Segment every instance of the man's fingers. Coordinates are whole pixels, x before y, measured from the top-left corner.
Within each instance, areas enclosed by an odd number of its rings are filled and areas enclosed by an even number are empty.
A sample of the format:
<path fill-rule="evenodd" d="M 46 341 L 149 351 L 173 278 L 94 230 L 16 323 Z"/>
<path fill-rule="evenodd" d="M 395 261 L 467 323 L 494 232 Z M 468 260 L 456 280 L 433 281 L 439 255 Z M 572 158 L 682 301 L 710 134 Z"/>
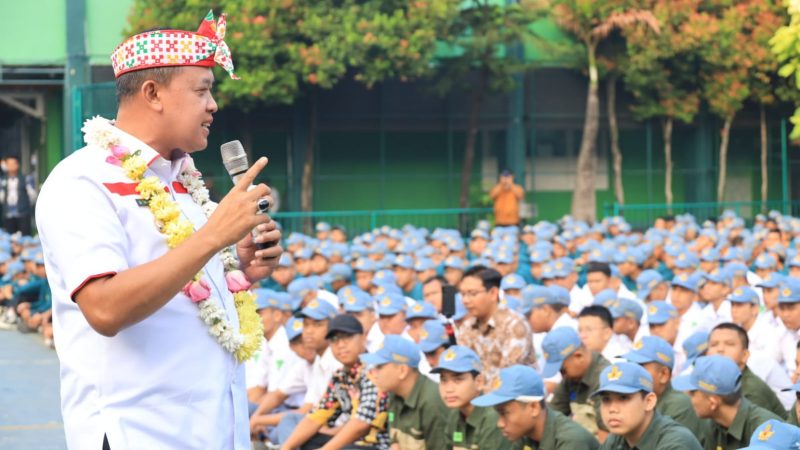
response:
<path fill-rule="evenodd" d="M 256 177 L 264 168 L 268 164 L 268 159 L 265 157 L 261 157 L 248 169 L 242 177 L 237 184 L 236 188 L 242 191 L 246 191 L 248 187 L 252 184 Z"/>

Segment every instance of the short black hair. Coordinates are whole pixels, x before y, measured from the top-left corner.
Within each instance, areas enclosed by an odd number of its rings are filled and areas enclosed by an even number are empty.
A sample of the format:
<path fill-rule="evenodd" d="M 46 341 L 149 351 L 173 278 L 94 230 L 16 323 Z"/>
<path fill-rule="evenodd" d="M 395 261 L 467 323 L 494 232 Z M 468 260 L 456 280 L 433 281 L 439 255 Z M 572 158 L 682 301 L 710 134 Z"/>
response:
<path fill-rule="evenodd" d="M 567 308 L 565 305 L 561 304 L 545 304 L 544 307 L 548 307 L 552 309 L 556 314 L 560 314 L 563 310 Z"/>
<path fill-rule="evenodd" d="M 746 330 L 740 326 L 734 323 L 728 322 L 724 322 L 717 325 L 713 328 L 709 334 L 709 337 L 715 331 L 720 329 L 725 330 L 731 330 L 737 333 L 739 337 L 744 349 L 749 349 L 749 338 Z"/>
<path fill-rule="evenodd" d="M 597 317 L 602 321 L 606 323 L 609 328 L 613 328 L 613 319 L 609 309 L 604 306 L 600 305 L 589 305 L 591 306 L 584 307 L 578 315 L 578 318 L 583 317 Z"/>
<path fill-rule="evenodd" d="M 500 288 L 502 276 L 498 271 L 481 265 L 479 265 L 470 269 L 465 272 L 462 279 L 473 277 L 480 279 L 482 282 L 484 289 L 489 290 L 493 288 Z"/>
<path fill-rule="evenodd" d="M 737 404 L 741 399 L 741 387 L 740 389 L 730 394 L 725 395 L 721 397 L 722 403 L 727 406 L 732 406 Z"/>
<path fill-rule="evenodd" d="M 445 285 L 449 285 L 449 284 L 445 278 L 441 275 L 435 275 L 430 277 L 423 281 L 422 285 L 426 285 L 434 281 L 439 281 L 443 286 Z"/>
<path fill-rule="evenodd" d="M 598 262 L 594 261 L 587 264 L 587 268 L 586 273 L 599 272 L 604 274 L 610 278 L 612 273 L 609 264 L 604 262 Z"/>

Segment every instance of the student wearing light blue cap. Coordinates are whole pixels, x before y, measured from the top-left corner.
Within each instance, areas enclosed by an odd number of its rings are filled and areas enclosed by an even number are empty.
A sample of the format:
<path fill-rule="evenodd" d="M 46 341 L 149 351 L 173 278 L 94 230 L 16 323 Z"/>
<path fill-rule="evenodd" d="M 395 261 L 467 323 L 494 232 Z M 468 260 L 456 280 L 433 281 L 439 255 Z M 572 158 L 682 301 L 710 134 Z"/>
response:
<path fill-rule="evenodd" d="M 406 321 L 407 313 L 407 302 L 401 294 L 393 293 L 373 297 L 377 306 L 378 320 L 378 324 L 381 332 L 385 335 L 399 335 L 404 333 L 408 325 Z"/>
<path fill-rule="evenodd" d="M 398 255 L 393 262 L 393 271 L 396 283 L 403 291 L 404 295 L 418 301 L 423 300 L 422 284 L 417 281 L 416 274 L 414 267 L 415 261 L 410 255 Z"/>
<path fill-rule="evenodd" d="M 417 342 L 419 342 L 420 336 L 424 323 L 433 319 L 438 319 L 438 313 L 430 303 L 420 301 L 416 302 L 406 308 L 406 321 L 408 325 L 407 333 Z"/>
<path fill-rule="evenodd" d="M 511 449 L 511 443 L 504 438 L 497 426 L 498 416 L 492 407 L 474 405 L 470 402 L 481 394 L 479 378 L 482 366 L 478 355 L 469 348 L 457 345 L 448 348 L 441 354 L 436 366 L 431 372 L 440 376 L 439 391 L 444 403 L 450 410 L 444 431 L 447 448 L 459 448 Z"/>
<path fill-rule="evenodd" d="M 781 321 L 788 332 L 782 337 L 780 345 L 783 357 L 789 373 L 794 373 L 797 368 L 795 358 L 791 356 L 797 353 L 796 347 L 800 341 L 800 279 L 785 277 L 778 288 L 778 310 Z"/>
<path fill-rule="evenodd" d="M 600 449 L 613 450 L 634 448 L 640 450 L 702 450 L 701 445 L 691 431 L 673 420 L 657 411 L 657 396 L 653 390 L 653 380 L 649 372 L 637 364 L 624 362 L 620 362 L 607 367 L 600 375 L 600 387 L 592 395 L 601 405 L 602 418 L 610 433 Z"/>
<path fill-rule="evenodd" d="M 520 297 L 522 289 L 525 287 L 525 280 L 518 274 L 513 273 L 503 277 L 501 281 L 500 289 L 503 293 L 505 295 L 516 297 Z"/>
<path fill-rule="evenodd" d="M 467 268 L 467 263 L 461 258 L 457 256 L 450 256 L 444 260 L 443 264 L 444 268 L 443 276 L 448 283 L 456 287 L 460 282 Z"/>
<path fill-rule="evenodd" d="M 419 345 L 398 335 L 387 335 L 382 348 L 374 352 L 362 354 L 360 358 L 362 362 L 371 366 L 371 377 L 380 391 L 389 393 L 388 426 L 392 443 L 397 443 L 403 448 L 421 448 L 442 449 L 446 448 L 443 431 L 449 411 L 442 401 L 437 384 L 419 372 L 420 354 Z"/>
<path fill-rule="evenodd" d="M 356 286 L 368 293 L 372 285 L 372 281 L 376 271 L 376 266 L 374 262 L 367 258 L 363 257 L 358 259 L 353 263 L 353 267 Z"/>
<path fill-rule="evenodd" d="M 706 327 L 710 328 L 720 323 L 732 321 L 730 302 L 726 300 L 727 296 L 730 292 L 730 282 L 724 270 L 717 268 L 709 272 L 703 274 L 703 282 L 700 288 L 699 294 L 702 301 L 707 303 L 702 312 L 704 317 Z"/>
<path fill-rule="evenodd" d="M 429 320 L 425 321 L 420 332 L 418 345 L 429 365 L 434 369 L 437 365 L 441 354 L 450 344 L 450 340 L 442 320 Z"/>
<path fill-rule="evenodd" d="M 344 263 L 337 263 L 331 265 L 327 273 L 322 277 L 329 288 L 328 290 L 332 292 L 336 292 L 343 287 L 348 285 L 352 282 L 353 272 L 350 266 Z"/>
<path fill-rule="evenodd" d="M 623 350 L 629 350 L 635 342 L 643 336 L 648 334 L 648 328 L 641 324 L 644 313 L 643 309 L 640 303 L 634 300 L 627 298 L 619 298 L 616 304 L 609 308 L 613 321 L 613 330 L 617 338 L 618 343 Z"/>
<path fill-rule="evenodd" d="M 691 374 L 677 377 L 673 381 L 673 387 L 678 390 L 689 392 L 697 416 L 702 419 L 711 419 L 711 423 L 699 438 L 704 442 L 707 448 L 718 448 L 724 450 L 739 449 L 748 445 L 752 434 L 757 427 L 769 419 L 782 419 L 772 413 L 753 404 L 741 395 L 741 373 L 736 363 L 726 356 L 714 355 L 698 358 Z"/>
<path fill-rule="evenodd" d="M 295 279 L 296 271 L 294 261 L 290 252 L 284 252 L 280 257 L 277 265 L 270 276 L 270 279 L 262 281 L 262 287 L 277 291 L 286 292 L 289 284 Z"/>
<path fill-rule="evenodd" d="M 748 286 L 736 287 L 727 298 L 731 305 L 731 311 L 733 322 L 739 325 L 746 331 L 749 338 L 749 350 L 751 354 L 760 358 L 769 358 L 779 363 L 782 359 L 781 348 L 774 343 L 780 342 L 782 330 L 773 326 L 765 315 L 760 314 L 760 304 L 757 292 Z"/>
<path fill-rule="evenodd" d="M 506 439 L 513 442 L 515 449 L 594 450 L 599 449 L 599 444 L 595 437 L 577 423 L 546 404 L 544 399 L 546 395 L 541 376 L 533 369 L 527 366 L 515 365 L 500 370 L 498 379 L 490 388 L 489 392 L 473 400 L 472 404 L 478 407 L 494 407 L 499 417 L 496 425 Z"/>
<path fill-rule="evenodd" d="M 696 434 L 701 430 L 701 423 L 697 417 L 688 396 L 684 393 L 673 389 L 671 383 L 672 376 L 675 365 L 675 353 L 672 347 L 667 341 L 655 336 L 645 336 L 634 344 L 633 349 L 622 357 L 626 360 L 640 365 L 651 375 L 653 382 L 653 391 L 657 396 L 656 410 L 663 415 L 671 418 Z"/>
<path fill-rule="evenodd" d="M 771 419 L 760 425 L 753 433 L 750 439 L 750 445 L 741 450 L 795 450 L 800 449 L 800 428 L 793 424 L 786 423 L 773 419 Z"/>
<path fill-rule="evenodd" d="M 655 270 L 649 269 L 644 271 L 636 278 L 637 297 L 640 298 L 646 302 L 657 300 L 665 300 L 669 291 L 669 286 L 660 273 Z"/>

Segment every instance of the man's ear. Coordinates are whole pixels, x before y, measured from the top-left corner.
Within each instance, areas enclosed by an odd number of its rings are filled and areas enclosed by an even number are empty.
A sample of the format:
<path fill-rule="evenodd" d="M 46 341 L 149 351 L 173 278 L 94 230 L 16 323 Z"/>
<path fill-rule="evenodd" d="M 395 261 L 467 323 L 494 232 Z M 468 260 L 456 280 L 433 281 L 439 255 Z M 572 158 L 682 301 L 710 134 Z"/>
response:
<path fill-rule="evenodd" d="M 645 411 L 649 412 L 655 410 L 657 402 L 657 397 L 655 393 L 650 392 L 646 394 L 644 398 L 645 406 Z"/>
<path fill-rule="evenodd" d="M 148 107 L 157 111 L 163 111 L 163 106 L 161 96 L 163 87 L 153 80 L 146 80 L 139 89 L 139 94 L 146 103 Z"/>

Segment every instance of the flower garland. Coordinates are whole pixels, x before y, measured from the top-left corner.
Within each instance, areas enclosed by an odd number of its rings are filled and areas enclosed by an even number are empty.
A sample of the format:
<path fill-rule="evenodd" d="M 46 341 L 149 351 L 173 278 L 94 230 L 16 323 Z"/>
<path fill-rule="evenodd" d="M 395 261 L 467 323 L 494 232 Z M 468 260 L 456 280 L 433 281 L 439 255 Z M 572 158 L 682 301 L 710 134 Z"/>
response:
<path fill-rule="evenodd" d="M 247 361 L 259 350 L 263 337 L 263 324 L 256 310 L 255 295 L 249 291 L 251 284 L 239 268 L 239 262 L 233 251 L 233 247 L 226 247 L 220 254 L 223 263 L 227 288 L 232 293 L 240 325 L 239 330 L 234 329 L 222 307 L 210 300 L 211 289 L 200 271 L 181 291 L 199 307 L 199 316 L 208 327 L 210 333 L 225 350 L 233 354 L 239 362 Z M 165 235 L 168 248 L 175 248 L 191 236 L 194 231 L 192 223 L 181 215 L 180 207 L 170 196 L 164 183 L 156 176 L 144 177 L 148 165 L 139 151 L 132 152 L 123 146 L 112 122 L 97 116 L 86 121 L 82 129 L 85 143 L 107 149 L 110 153 L 105 162 L 121 167 L 129 178 L 137 183 L 136 190 L 147 204 L 156 221 L 159 232 Z M 191 158 L 187 156 L 184 160 L 178 179 L 186 188 L 195 203 L 199 205 L 208 218 L 218 205 L 211 200 L 202 179 Z"/>

